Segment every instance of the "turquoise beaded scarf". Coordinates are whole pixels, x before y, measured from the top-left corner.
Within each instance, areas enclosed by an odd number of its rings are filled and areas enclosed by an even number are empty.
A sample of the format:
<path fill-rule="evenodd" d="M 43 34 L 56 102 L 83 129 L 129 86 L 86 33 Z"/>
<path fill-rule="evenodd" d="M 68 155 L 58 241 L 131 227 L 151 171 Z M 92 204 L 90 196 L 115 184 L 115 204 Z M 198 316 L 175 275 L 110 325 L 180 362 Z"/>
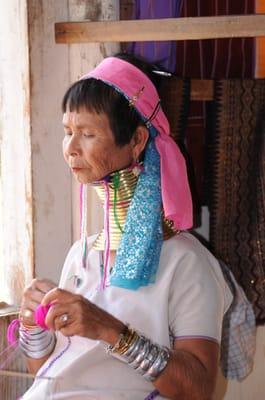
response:
<path fill-rule="evenodd" d="M 135 290 L 142 286 L 154 283 L 158 267 L 163 237 L 161 208 L 162 206 L 160 176 L 160 157 L 157 151 L 153 140 L 157 133 L 154 127 L 149 127 L 150 137 L 145 151 L 144 166 L 144 171 L 140 174 L 131 204 L 128 211 L 123 233 L 121 239 L 120 245 L 117 251 L 115 264 L 110 279 L 110 285 Z"/>

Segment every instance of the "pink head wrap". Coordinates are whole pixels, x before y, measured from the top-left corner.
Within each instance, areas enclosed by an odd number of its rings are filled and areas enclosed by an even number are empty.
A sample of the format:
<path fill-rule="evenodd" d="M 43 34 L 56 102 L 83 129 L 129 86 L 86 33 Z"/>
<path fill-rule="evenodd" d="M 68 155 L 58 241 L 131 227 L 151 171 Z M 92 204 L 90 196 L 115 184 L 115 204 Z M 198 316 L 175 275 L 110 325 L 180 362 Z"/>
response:
<path fill-rule="evenodd" d="M 166 219 L 167 218 L 174 222 L 174 228 L 182 230 L 191 228 L 192 224 L 192 200 L 188 181 L 185 161 L 177 145 L 170 136 L 170 130 L 169 123 L 161 107 L 158 108 L 159 98 L 155 87 L 148 77 L 140 70 L 130 63 L 115 57 L 107 57 L 93 70 L 81 78 L 83 79 L 92 78 L 101 80 L 120 91 L 127 97 L 132 104 L 147 121 L 153 113 L 154 113 L 151 123 L 159 133 L 155 138 L 155 144 L 160 156 L 161 164 L 161 183 L 163 207 Z M 157 107 L 157 112 L 153 112 Z"/>

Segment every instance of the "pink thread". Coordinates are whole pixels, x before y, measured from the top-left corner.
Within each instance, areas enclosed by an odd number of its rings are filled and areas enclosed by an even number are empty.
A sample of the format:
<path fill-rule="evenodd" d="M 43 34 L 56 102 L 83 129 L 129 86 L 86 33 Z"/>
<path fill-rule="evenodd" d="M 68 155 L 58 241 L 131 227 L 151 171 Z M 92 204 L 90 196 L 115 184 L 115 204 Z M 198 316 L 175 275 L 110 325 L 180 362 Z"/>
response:
<path fill-rule="evenodd" d="M 14 319 L 9 325 L 7 331 L 7 337 L 8 343 L 12 345 L 12 346 L 16 346 L 17 342 L 17 335 L 18 329 L 20 325 L 20 320 L 18 319 Z"/>
<path fill-rule="evenodd" d="M 82 266 L 85 270 L 86 266 L 87 256 L 87 187 L 86 185 L 82 185 L 80 189 L 80 215 L 81 227 L 80 232 L 82 247 Z"/>
<path fill-rule="evenodd" d="M 10 352 L 9 354 L 5 354 L 5 359 L 0 365 L 0 370 L 4 369 L 8 364 L 12 362 L 14 358 L 17 353 L 18 349 L 18 347 L 14 348 L 13 346 L 9 346 L 6 350 L 10 350 Z M 1 357 L 2 355 L 4 353 L 1 353 Z M 12 349 L 9 348 L 12 347 Z"/>
<path fill-rule="evenodd" d="M 104 290 L 106 286 L 107 277 L 109 269 L 110 249 L 110 237 L 109 220 L 110 200 L 109 188 L 108 184 L 109 183 L 104 180 L 105 198 L 105 206 L 104 223 L 105 239 L 104 260 L 104 273 L 102 282 L 101 289 Z"/>
<path fill-rule="evenodd" d="M 4 356 L 5 355 L 7 354 L 5 353 L 12 352 L 13 352 L 14 348 L 14 346 L 10 344 L 4 349 L 4 350 L 0 352 L 0 358 Z M 0 368 L 1 370 L 1 366 Z"/>
<path fill-rule="evenodd" d="M 82 266 L 85 270 L 86 268 L 86 263 L 87 259 L 86 261 L 87 255 L 87 239 L 85 236 L 83 239 L 83 247 L 82 262 Z"/>
<path fill-rule="evenodd" d="M 52 305 L 50 304 L 49 304 L 45 306 L 41 304 L 39 304 L 39 305 L 35 311 L 34 316 L 35 323 L 39 326 L 46 330 L 48 330 L 48 328 L 45 322 L 45 319 L 47 314 L 49 310 Z"/>
<path fill-rule="evenodd" d="M 83 189 L 84 185 L 82 183 L 80 186 L 80 196 L 79 200 L 80 204 L 80 237 L 82 233 L 82 229 L 83 213 Z"/>

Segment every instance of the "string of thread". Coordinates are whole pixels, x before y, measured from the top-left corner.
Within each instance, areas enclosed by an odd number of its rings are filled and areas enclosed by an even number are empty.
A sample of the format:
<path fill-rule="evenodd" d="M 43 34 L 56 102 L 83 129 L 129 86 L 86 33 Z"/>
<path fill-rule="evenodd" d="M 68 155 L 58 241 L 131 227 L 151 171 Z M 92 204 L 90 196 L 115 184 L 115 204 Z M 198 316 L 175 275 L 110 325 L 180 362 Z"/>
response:
<path fill-rule="evenodd" d="M 81 192 L 80 199 L 81 205 L 80 203 L 81 215 L 81 233 L 82 253 L 82 268 L 86 268 L 87 248 L 87 193 L 88 189 L 87 185 L 81 185 L 82 187 L 83 188 L 79 191 Z"/>
<path fill-rule="evenodd" d="M 79 198 L 80 206 L 79 211 L 80 209 L 80 239 L 82 236 L 82 232 L 83 216 L 83 186 L 85 185 L 81 184 L 80 187 Z"/>
<path fill-rule="evenodd" d="M 45 376 L 45 375 L 48 371 L 58 359 L 62 357 L 64 353 L 68 350 L 71 344 L 71 338 L 69 337 L 67 337 L 67 343 L 66 345 L 59 354 L 52 359 L 44 370 L 38 375 L 36 376 L 41 378 Z"/>
<path fill-rule="evenodd" d="M 9 325 L 7 331 L 7 340 L 10 345 L 15 347 L 17 343 L 17 335 L 18 329 L 20 325 L 20 320 L 18 319 L 14 319 Z"/>
<path fill-rule="evenodd" d="M 152 400 L 154 399 L 160 394 L 158 390 L 154 389 L 156 390 L 152 391 L 147 397 L 146 396 L 144 400 Z"/>
<path fill-rule="evenodd" d="M 16 356 L 18 351 L 18 347 L 16 348 L 15 348 L 12 346 L 11 346 L 7 349 L 10 350 L 10 353 L 6 355 L 5 353 L 5 359 L 0 365 L 0 370 L 4 369 L 8 364 L 9 363 L 14 360 L 15 356 Z M 10 348 L 11 347 L 13 348 Z M 2 354 L 1 355 L 2 357 Z"/>
<path fill-rule="evenodd" d="M 104 217 L 104 235 L 105 239 L 104 254 L 104 265 L 103 278 L 101 284 L 101 289 L 104 290 L 106 286 L 106 283 L 109 269 L 110 255 L 110 234 L 109 221 L 110 199 L 109 187 L 108 182 L 105 180 L 103 181 L 104 185 L 105 194 Z"/>
<path fill-rule="evenodd" d="M 119 188 L 120 182 L 120 174 L 118 170 L 114 175 L 113 177 L 114 193 L 114 216 L 115 222 L 117 226 L 122 233 L 124 232 L 122 228 L 118 219 L 117 212 L 117 192 Z"/>

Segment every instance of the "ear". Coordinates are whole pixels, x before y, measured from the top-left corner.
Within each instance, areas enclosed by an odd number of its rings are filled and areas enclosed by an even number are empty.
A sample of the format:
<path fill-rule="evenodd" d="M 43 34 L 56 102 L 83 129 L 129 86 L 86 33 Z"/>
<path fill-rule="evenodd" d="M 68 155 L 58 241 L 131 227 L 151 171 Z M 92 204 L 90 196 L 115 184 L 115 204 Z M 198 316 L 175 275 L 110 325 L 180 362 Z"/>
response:
<path fill-rule="evenodd" d="M 138 126 L 133 136 L 132 141 L 132 145 L 133 157 L 135 161 L 138 160 L 146 145 L 149 137 L 149 133 L 148 129 L 144 126 Z"/>

